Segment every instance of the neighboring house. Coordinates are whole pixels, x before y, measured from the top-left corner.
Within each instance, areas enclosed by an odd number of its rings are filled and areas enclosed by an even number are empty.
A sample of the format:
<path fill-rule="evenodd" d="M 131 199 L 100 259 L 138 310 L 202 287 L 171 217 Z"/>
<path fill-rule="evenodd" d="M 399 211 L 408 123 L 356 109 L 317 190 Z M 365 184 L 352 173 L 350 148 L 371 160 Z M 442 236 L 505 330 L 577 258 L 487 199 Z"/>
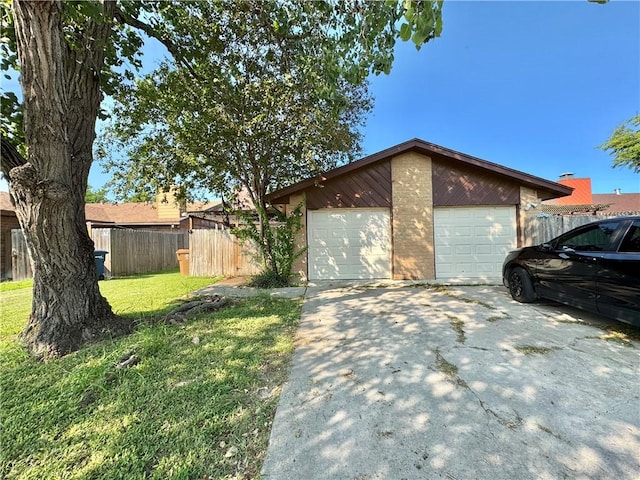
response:
<path fill-rule="evenodd" d="M 203 228 L 209 224 L 204 220 L 198 227 L 194 227 L 193 221 L 189 221 L 189 212 L 194 215 L 215 205 L 214 203 L 201 203 L 185 205 L 178 203 L 171 192 L 157 194 L 155 202 L 137 203 L 104 203 L 86 204 L 85 213 L 89 232 L 94 228 L 114 228 L 147 229 L 158 231 L 169 231 L 179 229 L 187 230 L 194 228 Z"/>
<path fill-rule="evenodd" d="M 216 204 L 210 203 L 190 204 L 182 207 L 175 199 L 172 193 L 161 193 L 156 196 L 155 202 L 141 203 L 120 203 L 116 204 L 106 203 L 86 204 L 85 209 L 87 228 L 90 234 L 93 228 L 124 228 L 140 230 L 142 229 L 158 231 L 174 231 L 178 229 L 208 228 L 215 224 L 205 219 L 196 219 L 196 226 L 187 214 L 187 210 L 195 214 Z M 0 192 L 0 210 L 2 214 L 0 228 L 1 255 L 0 260 L 0 275 L 2 279 L 10 278 L 12 274 L 12 249 L 11 230 L 20 228 L 10 197 L 8 192 Z"/>
<path fill-rule="evenodd" d="M 538 207 L 537 213 L 553 215 L 635 215 L 640 214 L 640 193 L 621 193 L 618 188 L 613 194 L 598 194 L 592 193 L 591 178 L 575 178 L 572 173 L 564 173 L 560 177 L 557 183 L 574 188 L 572 194 L 565 197 L 548 200 Z"/>
<path fill-rule="evenodd" d="M 9 192 L 0 192 L 0 279 L 3 280 L 11 277 L 12 267 L 12 251 L 11 230 L 20 228 L 18 220 L 15 213 L 15 209 L 11 202 Z"/>
<path fill-rule="evenodd" d="M 499 281 L 506 252 L 522 244 L 526 210 L 546 199 L 570 195 L 572 188 L 420 140 L 414 139 L 268 195 L 269 203 L 289 212 L 301 202 L 306 200 L 306 209 L 303 217 L 304 231 L 300 233 L 299 246 L 309 248 L 296 266 L 296 271 L 309 280 L 336 279 L 370 279 L 375 278 L 437 280 L 480 280 Z"/>
<path fill-rule="evenodd" d="M 239 226 L 249 221 L 258 221 L 253 202 L 249 193 L 246 188 L 242 187 L 237 189 L 234 193 L 232 203 L 227 203 L 224 199 L 220 202 L 206 204 L 205 208 L 201 208 L 196 211 L 188 210 L 186 216 L 188 219 L 188 230 L 198 229 L 215 228 L 229 229 Z M 238 215 L 237 212 L 242 212 L 242 215 Z"/>
<path fill-rule="evenodd" d="M 614 214 L 636 215 L 640 214 L 640 193 L 622 193 L 618 190 L 616 193 L 610 194 L 592 194 L 594 203 L 608 205 L 603 211 L 609 214 Z"/>

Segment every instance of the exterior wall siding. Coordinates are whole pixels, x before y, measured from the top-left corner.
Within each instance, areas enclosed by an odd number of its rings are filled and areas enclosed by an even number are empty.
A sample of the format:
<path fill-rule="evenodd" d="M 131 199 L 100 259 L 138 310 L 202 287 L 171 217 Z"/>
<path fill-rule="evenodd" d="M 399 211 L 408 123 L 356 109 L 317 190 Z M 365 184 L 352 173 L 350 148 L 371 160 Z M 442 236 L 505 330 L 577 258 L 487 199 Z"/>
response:
<path fill-rule="evenodd" d="M 415 152 L 409 152 L 393 158 L 391 163 L 392 193 L 392 249 L 393 279 L 399 280 L 406 279 L 435 279 L 434 234 L 433 228 L 432 165 L 431 158 Z"/>
<path fill-rule="evenodd" d="M 357 171 L 317 185 L 306 190 L 307 209 L 335 208 L 360 208 L 391 207 L 391 161 L 382 161 Z"/>
<path fill-rule="evenodd" d="M 517 205 L 520 200 L 520 187 L 518 183 L 504 179 L 488 172 L 484 172 L 476 168 L 456 164 L 452 166 L 446 159 L 433 159 L 433 206 L 457 206 L 490 205 L 498 206 L 503 205 Z"/>

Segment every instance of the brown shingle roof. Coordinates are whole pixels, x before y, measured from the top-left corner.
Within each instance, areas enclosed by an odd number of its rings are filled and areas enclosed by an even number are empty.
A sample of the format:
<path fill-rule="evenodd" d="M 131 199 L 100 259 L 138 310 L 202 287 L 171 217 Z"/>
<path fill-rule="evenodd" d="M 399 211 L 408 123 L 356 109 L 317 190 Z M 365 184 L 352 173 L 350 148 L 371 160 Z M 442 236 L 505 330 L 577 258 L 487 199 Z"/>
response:
<path fill-rule="evenodd" d="M 86 220 L 94 222 L 101 222 L 119 224 L 133 224 L 148 223 L 169 224 L 179 222 L 180 218 L 177 214 L 174 218 L 167 218 L 159 219 L 156 207 L 153 203 L 123 203 L 117 204 L 100 203 L 96 204 L 86 204 L 85 209 Z"/>
<path fill-rule="evenodd" d="M 158 218 L 157 208 L 154 203 L 120 203 L 116 204 L 106 203 L 90 203 L 85 205 L 85 210 L 86 220 L 96 223 L 109 223 L 125 225 L 130 224 L 175 224 L 180 222 L 181 218 L 178 214 L 173 218 Z M 9 192 L 0 192 L 0 210 L 14 212 L 16 208 L 11 204 Z M 190 204 L 187 207 L 189 212 L 198 212 L 206 210 L 218 204 L 213 202 L 199 202 Z"/>
<path fill-rule="evenodd" d="M 611 212 L 636 212 L 640 211 L 640 193 L 623 193 L 619 194 L 594 194 L 592 195 L 594 203 L 605 204 L 611 205 L 604 211 Z"/>

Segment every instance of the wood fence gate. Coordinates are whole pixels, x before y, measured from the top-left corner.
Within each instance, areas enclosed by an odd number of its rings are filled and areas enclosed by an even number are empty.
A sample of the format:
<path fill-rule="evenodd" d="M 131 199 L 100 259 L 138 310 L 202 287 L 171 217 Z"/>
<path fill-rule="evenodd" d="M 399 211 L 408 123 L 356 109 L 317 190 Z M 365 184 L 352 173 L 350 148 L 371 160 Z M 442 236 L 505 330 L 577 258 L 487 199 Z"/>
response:
<path fill-rule="evenodd" d="M 248 245 L 241 246 L 238 238 L 227 230 L 217 229 L 196 229 L 191 232 L 189 240 L 190 252 L 190 264 L 189 271 L 191 276 L 245 276 L 254 275 L 260 272 L 260 267 L 254 259 L 254 253 Z"/>

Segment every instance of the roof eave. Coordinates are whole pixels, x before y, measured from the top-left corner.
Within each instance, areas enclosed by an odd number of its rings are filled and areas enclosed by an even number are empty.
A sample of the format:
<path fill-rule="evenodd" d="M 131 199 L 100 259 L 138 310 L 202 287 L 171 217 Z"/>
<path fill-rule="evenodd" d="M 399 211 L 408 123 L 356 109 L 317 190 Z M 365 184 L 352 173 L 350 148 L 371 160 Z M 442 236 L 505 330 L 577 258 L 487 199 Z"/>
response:
<path fill-rule="evenodd" d="M 297 183 L 271 193 L 266 196 L 267 201 L 275 204 L 286 203 L 281 201 L 293 194 L 306 189 L 314 185 L 340 176 L 379 161 L 412 151 L 416 151 L 430 155 L 438 155 L 454 159 L 462 163 L 484 169 L 515 180 L 524 185 L 538 190 L 540 197 L 544 200 L 566 196 L 571 194 L 573 188 L 500 165 L 415 138 L 368 156 L 351 163 Z"/>

